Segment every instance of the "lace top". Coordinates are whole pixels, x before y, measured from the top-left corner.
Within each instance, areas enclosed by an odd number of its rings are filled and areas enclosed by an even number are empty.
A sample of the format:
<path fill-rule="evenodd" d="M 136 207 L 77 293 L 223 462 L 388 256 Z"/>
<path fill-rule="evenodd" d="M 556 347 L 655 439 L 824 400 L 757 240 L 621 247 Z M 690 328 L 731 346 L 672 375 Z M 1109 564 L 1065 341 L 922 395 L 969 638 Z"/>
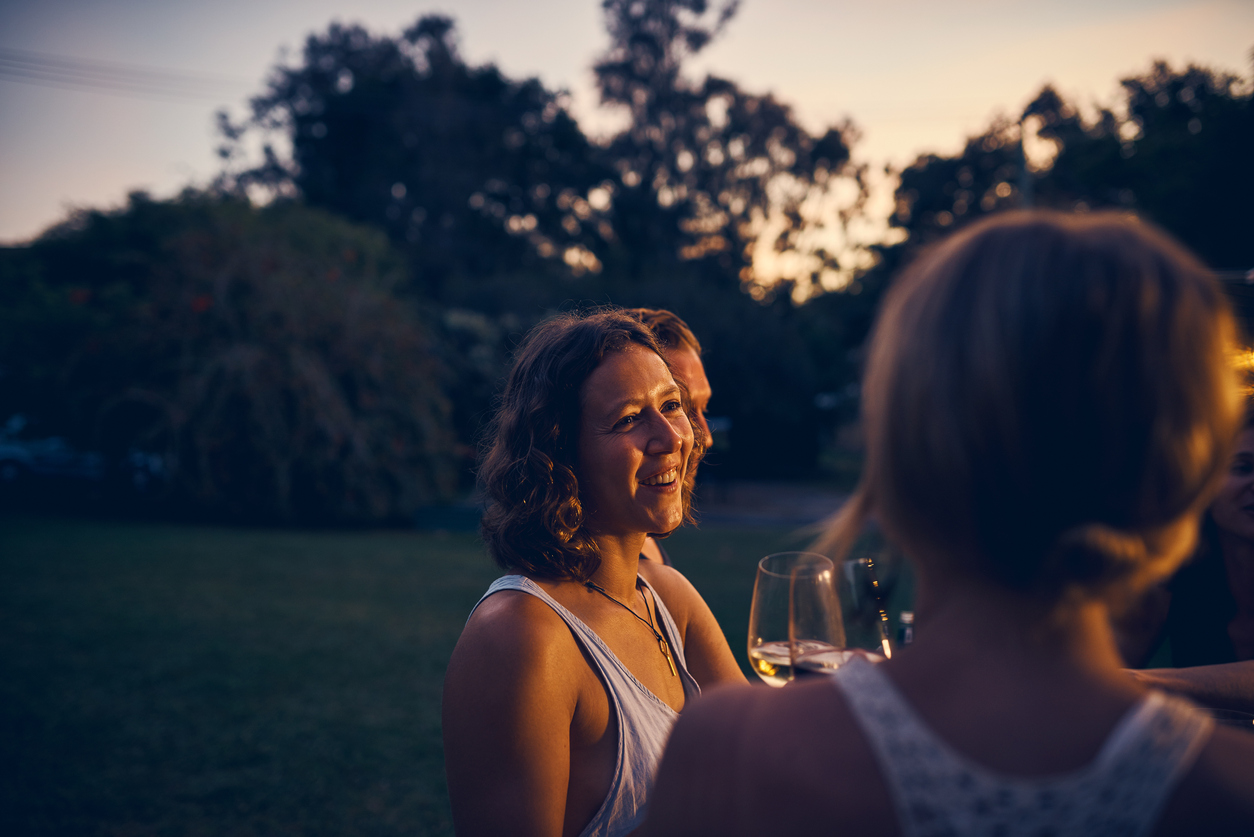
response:
<path fill-rule="evenodd" d="M 1193 761 L 1213 729 L 1212 719 L 1185 701 L 1152 691 L 1123 716 L 1091 764 L 1070 773 L 1038 778 L 1011 777 L 982 767 L 956 752 L 929 730 L 884 673 L 868 661 L 855 660 L 837 670 L 833 677 L 871 743 L 894 803 L 903 835 L 913 837 L 1030 835 L 1036 837 L 1139 835 L 1149 834 L 1174 786 Z"/>
<path fill-rule="evenodd" d="M 595 632 L 531 580 L 521 575 L 508 575 L 495 580 L 481 600 L 501 590 L 521 591 L 541 599 L 565 621 L 594 664 L 605 687 L 617 722 L 618 738 L 614 777 L 604 803 L 581 833 L 580 837 L 617 837 L 628 834 L 643 822 L 648 797 L 663 749 L 678 715 L 673 709 L 640 683 Z M 661 599 L 647 582 L 640 578 L 655 602 L 658 626 L 670 645 L 687 700 L 700 694 L 700 688 L 688 671 L 677 627 Z"/>

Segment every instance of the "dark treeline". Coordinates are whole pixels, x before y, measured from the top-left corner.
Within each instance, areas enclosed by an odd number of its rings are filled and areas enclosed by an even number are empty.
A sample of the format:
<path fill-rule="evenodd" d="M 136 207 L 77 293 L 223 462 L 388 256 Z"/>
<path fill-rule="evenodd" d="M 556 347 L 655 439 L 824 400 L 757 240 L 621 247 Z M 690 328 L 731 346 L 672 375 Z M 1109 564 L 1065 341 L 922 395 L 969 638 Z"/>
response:
<path fill-rule="evenodd" d="M 801 126 L 786 103 L 715 76 L 692 80 L 683 69 L 732 20 L 735 3 L 713 10 L 702 0 L 604 0 L 611 45 L 594 66 L 603 101 L 626 115 L 621 133 L 593 142 L 569 114 L 563 93 L 461 59 L 453 21 L 430 15 L 394 38 L 339 24 L 308 38 L 300 62 L 275 68 L 244 122 L 220 118 L 222 174 L 213 188 L 159 202 L 137 193 L 120 211 L 79 211 L 27 246 L 0 250 L 0 421 L 17 413 L 30 419 L 29 434 L 58 435 L 103 455 L 113 479 L 126 483 L 128 457 L 157 458 L 166 510 L 234 520 L 343 523 L 406 519 L 420 505 L 448 500 L 471 487 L 475 443 L 515 341 L 534 323 L 556 310 L 606 303 L 673 308 L 692 325 L 705 346 L 715 414 L 732 420 L 706 476 L 817 476 L 839 425 L 855 417 L 858 354 L 883 287 L 913 249 L 982 214 L 1029 203 L 1077 210 L 1122 207 L 1167 226 L 1219 270 L 1253 267 L 1254 122 L 1248 81 L 1197 66 L 1178 71 L 1160 63 L 1124 84 L 1126 112 L 1101 111 L 1089 119 L 1047 86 L 1018 119 L 998 119 L 954 157 L 925 155 L 901 173 L 892 223 L 901 242 L 860 248 L 835 244 L 866 198 L 862 169 L 850 160 L 856 129 L 846 123 L 814 136 Z M 849 198 L 825 217 L 806 210 L 838 185 Z M 763 251 L 791 254 L 788 270 L 763 270 Z M 259 163 L 244 151 L 259 139 L 265 151 Z"/>

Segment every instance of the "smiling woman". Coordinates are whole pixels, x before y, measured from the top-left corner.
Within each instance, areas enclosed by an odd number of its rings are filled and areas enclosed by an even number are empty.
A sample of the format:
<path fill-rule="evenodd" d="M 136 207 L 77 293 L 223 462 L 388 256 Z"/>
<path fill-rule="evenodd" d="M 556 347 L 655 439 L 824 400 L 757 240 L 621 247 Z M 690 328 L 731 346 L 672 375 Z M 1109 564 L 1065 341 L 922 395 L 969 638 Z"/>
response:
<path fill-rule="evenodd" d="M 658 760 L 678 711 L 705 686 L 744 679 L 713 616 L 695 589 L 676 570 L 639 558 L 646 536 L 666 536 L 688 518 L 694 469 L 705 447 L 694 435 L 691 404 L 646 327 L 618 311 L 560 316 L 537 327 L 522 344 L 502 398 L 480 476 L 491 498 L 482 533 L 494 557 L 510 573 L 494 582 L 473 612 L 453 654 L 445 680 L 443 727 L 450 798 L 458 834 L 595 835 L 607 837 L 629 833 L 642 820 Z"/>
<path fill-rule="evenodd" d="M 630 345 L 604 359 L 585 382 L 578 448 L 578 466 L 587 528 L 594 533 L 668 533 L 682 524 L 687 504 L 681 496 L 681 483 L 689 461 L 693 460 L 694 434 L 683 405 L 681 392 L 660 354 L 638 345 Z"/>

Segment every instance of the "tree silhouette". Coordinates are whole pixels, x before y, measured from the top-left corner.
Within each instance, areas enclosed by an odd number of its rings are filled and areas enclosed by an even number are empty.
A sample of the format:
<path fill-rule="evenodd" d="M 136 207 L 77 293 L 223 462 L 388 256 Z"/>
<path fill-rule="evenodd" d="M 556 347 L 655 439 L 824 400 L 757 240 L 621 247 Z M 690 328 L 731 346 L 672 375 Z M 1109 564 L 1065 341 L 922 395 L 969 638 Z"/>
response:
<path fill-rule="evenodd" d="M 223 180 L 226 187 L 258 185 L 381 227 L 408 254 L 415 279 L 408 292 L 446 308 L 444 344 L 458 348 L 448 356 L 455 419 L 464 442 L 474 439 L 506 362 L 510 339 L 548 310 L 588 302 L 672 307 L 699 329 L 712 379 L 721 392 L 714 408 L 735 419 L 735 467 L 796 472 L 813 464 L 814 361 L 789 319 L 790 300 L 804 298 L 843 268 L 839 246 L 844 222 L 864 196 L 860 170 L 849 163 L 850 126 L 811 137 L 787 106 L 770 95 L 751 95 L 724 78 L 688 79 L 685 65 L 733 18 L 734 3 L 714 12 L 696 0 L 604 3 L 612 43 L 595 68 L 605 104 L 627 110 L 627 128 L 603 146 L 589 143 L 564 108 L 563 99 L 534 80 L 512 81 L 491 66 L 469 67 L 457 54 L 452 22 L 442 17 L 424 17 L 399 38 L 374 37 L 360 28 L 335 25 L 308 40 L 298 65 L 277 68 L 246 125 L 222 123 L 227 159 L 238 154 L 247 131 L 290 137 L 292 153 L 284 159 L 270 146 L 263 162 Z M 838 178 L 853 187 L 846 213 L 803 218 L 804 201 L 823 198 Z M 793 269 L 773 284 L 754 267 L 787 249 Z M 758 427 L 793 428 L 784 447 L 757 434 Z M 818 228 L 824 220 L 833 227 L 826 239 Z M 785 305 L 763 305 L 778 295 Z"/>
<path fill-rule="evenodd" d="M 796 121 L 789 107 L 771 96 L 746 93 L 730 80 L 711 76 L 697 82 L 684 76 L 685 62 L 706 47 L 730 21 L 739 4 L 730 1 L 715 12 L 704 0 L 605 0 L 603 6 L 612 43 L 594 67 L 603 104 L 623 109 L 629 116 L 628 126 L 607 145 L 607 157 L 617 173 L 611 216 L 619 247 L 608 258 L 633 277 L 676 263 L 688 263 L 699 272 L 740 280 L 761 299 L 770 293 L 798 291 L 805 298 L 824 272 L 841 268 L 837 252 L 807 243 L 824 218 L 803 218 L 803 202 L 841 175 L 852 182 L 856 196 L 847 211 L 857 211 L 865 194 L 860 170 L 850 165 L 851 126 L 832 127 L 821 136 L 812 136 Z M 769 291 L 754 270 L 754 246 L 776 251 L 804 252 L 808 257 L 804 270 L 784 274 L 777 286 Z M 827 219 L 839 226 L 842 218 Z"/>
<path fill-rule="evenodd" d="M 420 293 L 432 300 L 480 309 L 523 307 L 544 290 L 544 277 L 567 276 L 568 249 L 583 254 L 591 231 L 570 221 L 585 203 L 588 191 L 604 177 L 593 158 L 593 149 L 566 110 L 563 97 L 533 79 L 514 82 L 492 65 L 470 67 L 459 57 L 451 19 L 427 15 L 397 38 L 374 37 L 361 27 L 332 24 L 325 33 L 309 36 L 299 65 L 274 69 L 266 92 L 252 101 L 252 118 L 241 126 L 219 116 L 227 161 L 241 157 L 241 138 L 251 130 L 285 136 L 291 143 L 291 158 L 281 157 L 270 140 L 261 165 L 239 171 L 224 180 L 226 186 L 263 185 L 276 194 L 298 194 L 305 202 L 381 228 L 408 253 Z"/>
<path fill-rule="evenodd" d="M 906 251 L 982 214 L 1025 203 L 1025 184 L 1034 204 L 1078 211 L 1102 208 L 1128 209 L 1159 224 L 1183 240 L 1215 269 L 1245 269 L 1254 264 L 1254 208 L 1249 199 L 1254 189 L 1254 102 L 1250 80 L 1192 65 L 1178 71 L 1158 61 L 1144 74 L 1124 79 L 1122 108 L 1100 110 L 1088 120 L 1050 86 L 1044 87 L 1016 121 L 997 119 L 956 157 L 924 155 L 902 173 L 893 225 L 907 232 Z M 1024 167 L 1023 134 L 1033 134 L 1053 148 L 1038 170 Z"/>

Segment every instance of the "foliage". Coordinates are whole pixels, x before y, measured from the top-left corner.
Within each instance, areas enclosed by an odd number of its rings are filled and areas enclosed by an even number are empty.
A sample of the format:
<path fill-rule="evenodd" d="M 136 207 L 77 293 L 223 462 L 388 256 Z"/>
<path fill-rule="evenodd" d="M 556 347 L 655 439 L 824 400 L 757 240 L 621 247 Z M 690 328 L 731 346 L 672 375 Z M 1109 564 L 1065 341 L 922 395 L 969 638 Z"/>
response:
<path fill-rule="evenodd" d="M 225 155 L 233 168 L 221 185 L 228 189 L 260 186 L 380 227 L 407 253 L 415 280 L 404 293 L 442 307 L 452 370 L 449 387 L 461 441 L 473 442 L 504 370 L 511 343 L 547 311 L 595 303 L 670 307 L 688 320 L 703 341 L 718 414 L 733 417 L 732 452 L 722 462 L 736 472 L 776 476 L 810 471 L 817 445 L 816 358 L 790 324 L 792 301 L 803 299 L 851 272 L 848 253 L 840 253 L 843 224 L 865 196 L 860 169 L 850 164 L 850 125 L 812 136 L 797 122 L 788 106 L 769 95 L 752 95 L 723 78 L 687 79 L 684 65 L 729 23 L 735 4 L 711 14 L 703 0 L 604 2 L 611 43 L 595 68 L 605 104 L 625 111 L 627 127 L 602 146 L 588 142 L 566 110 L 564 99 L 535 80 L 509 80 L 495 66 L 469 66 L 457 53 L 451 20 L 425 16 L 398 38 L 374 37 L 359 27 L 334 26 L 308 39 L 300 63 L 277 68 L 244 125 L 222 121 Z M 262 165 L 240 170 L 245 134 L 259 133 L 271 141 Z M 839 182 L 847 205 L 832 209 Z M 283 138 L 290 142 L 290 158 L 275 149 Z"/>
<path fill-rule="evenodd" d="M 417 505 L 447 495 L 457 477 L 439 347 L 410 304 L 397 300 L 394 286 L 404 278 L 403 263 L 380 235 L 317 211 L 281 202 L 259 211 L 245 202 L 187 193 L 172 202 L 155 202 L 138 193 L 122 211 L 79 213 L 26 248 L 4 251 L 0 266 L 4 321 L 0 325 L 0 364 L 5 374 L 5 406 L 31 413 L 81 445 L 103 450 L 115 461 L 134 449 L 160 455 L 178 497 L 206 513 L 244 520 L 324 522 L 376 521 L 407 515 Z"/>
<path fill-rule="evenodd" d="M 268 139 L 263 164 L 226 177 L 225 187 L 263 186 L 278 194 L 297 194 L 307 203 L 380 228 L 409 255 L 418 293 L 444 304 L 499 312 L 527 306 L 545 289 L 552 291 L 555 277 L 569 275 L 565 258 L 579 265 L 591 232 L 579 223 L 590 216 L 586 194 L 605 176 L 592 158 L 593 149 L 566 110 L 564 99 L 534 79 L 511 81 L 493 65 L 469 66 L 458 56 L 451 19 L 427 15 L 397 38 L 374 37 L 361 27 L 332 24 L 325 33 L 309 35 L 299 65 L 276 67 L 264 94 L 253 100 L 250 121 L 237 127 L 221 114 L 225 159 L 239 158 L 243 135 L 255 129 Z M 276 137 L 290 142 L 291 158 L 284 158 L 273 146 Z"/>
<path fill-rule="evenodd" d="M 718 36 L 737 10 L 734 1 L 714 10 L 703 0 L 604 0 L 610 44 L 595 66 L 603 103 L 624 113 L 627 126 L 605 144 L 604 155 L 616 178 L 605 185 L 605 219 L 613 233 L 596 252 L 604 267 L 601 280 L 606 299 L 623 305 L 671 308 L 687 321 L 702 342 L 707 374 L 713 387 L 712 414 L 732 418 L 729 449 L 712 453 L 703 473 L 780 477 L 812 474 L 820 441 L 822 417 L 814 401 L 830 359 L 817 352 L 798 323 L 805 315 L 794 305 L 838 281 L 849 255 L 841 251 L 843 225 L 866 197 L 860 169 L 849 163 L 853 129 L 847 124 L 815 137 L 797 122 L 789 107 L 772 96 L 747 93 L 730 80 L 710 76 L 695 81 L 684 74 L 687 63 Z M 852 193 L 843 213 L 829 210 L 839 183 Z"/>
<path fill-rule="evenodd" d="M 968 140 L 962 152 L 954 158 L 925 153 L 901 173 L 891 225 L 909 231 L 909 244 L 914 247 L 943 237 L 958 226 L 985 215 L 1022 204 L 1021 187 L 1017 181 L 1023 165 L 1018 140 L 1018 124 L 999 118 L 981 135 Z"/>
<path fill-rule="evenodd" d="M 223 177 L 226 188 L 264 187 L 381 227 L 410 254 L 419 290 L 435 301 L 495 313 L 578 296 L 595 297 L 601 285 L 571 285 L 569 279 L 609 271 L 630 280 L 677 263 L 717 274 L 735 290 L 742 282 L 758 296 L 795 292 L 799 300 L 841 280 L 843 225 L 866 197 L 860 169 L 849 163 L 853 128 L 847 124 L 813 137 L 797 123 L 788 106 L 769 95 L 749 94 L 727 79 L 688 80 L 683 64 L 712 40 L 735 13 L 735 3 L 724 6 L 710 24 L 706 0 L 605 0 L 611 45 L 595 68 L 604 103 L 625 110 L 629 126 L 603 148 L 589 143 L 565 108 L 564 96 L 547 90 L 536 80 L 510 81 L 494 65 L 470 66 L 457 54 L 452 20 L 438 15 L 422 17 L 399 38 L 374 37 L 360 27 L 333 24 L 325 33 L 308 37 L 300 64 L 276 68 L 263 95 L 253 100 L 249 121 L 238 126 L 220 115 L 224 159 L 242 165 L 245 134 L 258 131 L 266 140 L 264 163 Z M 786 249 L 796 264 L 764 276 L 760 265 Z M 829 198 L 838 179 L 850 195 L 838 210 Z M 275 150 L 277 138 L 290 142 L 290 158 Z"/>
<path fill-rule="evenodd" d="M 299 63 L 274 68 L 265 93 L 253 100 L 251 117 L 241 126 L 219 117 L 227 169 L 218 186 L 228 192 L 262 190 L 271 195 L 297 195 L 303 202 L 382 229 L 406 257 L 412 280 L 397 292 L 421 304 L 438 307 L 448 373 L 444 382 L 462 450 L 475 443 L 507 365 L 511 340 L 567 301 L 599 297 L 588 281 L 601 266 L 591 250 L 609 228 L 594 218 L 598 184 L 608 177 L 591 146 L 567 111 L 564 97 L 534 79 L 512 80 L 491 65 L 470 66 L 459 55 L 451 20 L 427 15 L 398 37 L 373 36 L 361 27 L 336 24 L 308 38 Z M 250 134 L 259 134 L 267 141 L 263 164 L 249 167 L 243 149 Z M 280 152 L 279 145 L 290 146 L 290 157 Z"/>
<path fill-rule="evenodd" d="M 1216 269 L 1241 269 L 1254 265 L 1254 212 L 1249 197 L 1254 191 L 1254 92 L 1250 83 L 1230 74 L 1191 65 L 1178 71 L 1158 61 L 1145 74 L 1124 79 L 1119 109 L 1101 109 L 1090 119 L 1046 85 L 1015 122 L 999 118 L 955 157 L 924 155 L 902 173 L 893 225 L 909 233 L 908 251 L 985 213 L 1028 203 L 1078 211 L 1105 208 L 1127 209 L 1158 223 L 1186 243 Z M 1023 153 L 1023 142 L 1044 144 L 1047 158 L 1036 162 Z"/>
<path fill-rule="evenodd" d="M 861 169 L 850 165 L 850 144 L 855 135 L 851 125 L 830 128 L 821 136 L 813 136 L 795 120 L 790 108 L 770 95 L 748 94 L 730 80 L 709 76 L 698 82 L 684 77 L 684 63 L 715 39 L 734 14 L 738 2 L 730 2 L 714 13 L 705 0 L 603 0 L 611 44 L 595 67 L 603 103 L 628 114 L 628 126 L 608 143 L 605 157 L 617 173 L 610 216 L 615 245 L 603 260 L 611 268 L 636 279 L 649 272 L 688 262 L 687 272 L 739 279 L 759 300 L 780 292 L 801 300 L 838 279 L 841 226 L 861 206 L 865 193 Z M 815 212 L 840 177 L 852 188 L 853 200 L 832 218 Z M 786 251 L 801 259 L 791 268 L 765 275 L 764 264 Z"/>

